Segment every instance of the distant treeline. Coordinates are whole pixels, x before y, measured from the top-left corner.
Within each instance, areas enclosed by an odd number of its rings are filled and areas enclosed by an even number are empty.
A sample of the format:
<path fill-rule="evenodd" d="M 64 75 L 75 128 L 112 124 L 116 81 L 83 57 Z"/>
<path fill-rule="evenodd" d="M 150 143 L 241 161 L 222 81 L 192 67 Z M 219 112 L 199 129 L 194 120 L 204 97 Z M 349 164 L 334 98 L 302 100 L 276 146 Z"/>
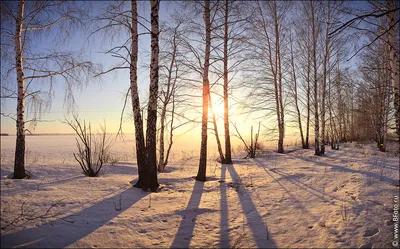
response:
<path fill-rule="evenodd" d="M 77 135 L 74 133 L 39 133 L 33 134 L 27 133 L 26 136 L 54 136 L 69 135 Z M 6 133 L 0 133 L 0 136 L 10 136 L 10 134 Z M 134 135 L 134 133 L 124 133 L 124 135 Z M 116 133 L 107 133 L 107 135 L 116 135 Z M 12 135 L 15 136 L 15 134 Z"/>
<path fill-rule="evenodd" d="M 43 133 L 31 134 L 27 133 L 26 136 L 47 136 L 52 135 L 56 136 L 61 135 L 75 135 L 75 133 Z"/>
<path fill-rule="evenodd" d="M 76 135 L 76 133 L 35 133 L 37 134 L 33 133 L 31 134 L 27 133 L 26 136 L 53 136 L 70 135 Z M 134 135 L 134 133 L 124 133 L 124 135 Z M 107 133 L 107 135 L 116 135 L 116 133 Z M 6 135 L 8 135 L 7 133 Z"/>

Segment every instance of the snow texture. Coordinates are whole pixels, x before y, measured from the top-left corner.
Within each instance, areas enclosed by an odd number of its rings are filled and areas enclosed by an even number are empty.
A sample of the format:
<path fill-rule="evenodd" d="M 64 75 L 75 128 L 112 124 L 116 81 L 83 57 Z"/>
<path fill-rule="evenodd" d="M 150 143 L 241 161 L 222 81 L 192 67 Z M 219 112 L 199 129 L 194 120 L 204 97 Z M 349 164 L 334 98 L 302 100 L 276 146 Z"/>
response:
<path fill-rule="evenodd" d="M 71 154 L 76 150 L 73 136 L 28 137 L 27 169 L 32 175 L 31 179 L 13 180 L 8 178 L 12 172 L 15 136 L 1 137 L 1 228 L 15 220 L 13 224 L 1 230 L 1 247 L 113 247 L 148 248 L 171 247 L 176 248 L 199 247 L 256 247 L 260 248 L 273 247 L 353 248 L 366 247 L 383 248 L 391 247 L 393 236 L 393 195 L 399 195 L 399 158 L 378 151 L 373 144 L 343 144 L 338 151 L 328 149 L 325 157 L 313 156 L 313 150 L 296 149 L 282 155 L 269 151 L 254 159 L 242 159 L 236 154 L 233 165 L 222 164 L 209 160 L 207 164 L 207 182 L 198 182 L 193 179 L 198 167 L 198 158 L 191 158 L 183 152 L 180 158 L 175 154 L 172 161 L 166 168 L 166 172 L 158 174 L 161 190 L 156 193 L 145 192 L 132 187 L 131 181 L 136 179 L 137 171 L 133 151 L 133 140 L 117 143 L 113 147 L 114 162 L 105 165 L 100 176 L 96 178 L 85 177 Z M 43 215 L 53 205 L 48 214 Z"/>

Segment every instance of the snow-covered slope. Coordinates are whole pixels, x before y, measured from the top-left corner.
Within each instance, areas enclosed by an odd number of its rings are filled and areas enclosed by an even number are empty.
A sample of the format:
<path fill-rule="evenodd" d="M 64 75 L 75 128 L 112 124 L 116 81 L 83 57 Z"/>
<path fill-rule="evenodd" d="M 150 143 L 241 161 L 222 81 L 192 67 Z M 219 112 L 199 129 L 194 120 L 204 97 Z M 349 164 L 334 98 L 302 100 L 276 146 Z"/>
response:
<path fill-rule="evenodd" d="M 6 178 L 12 171 L 13 137 L 1 138 L 1 226 L 4 227 L 15 219 L 13 224 L 1 230 L 1 247 L 164 247 L 184 248 L 191 247 L 335 247 L 391 247 L 393 238 L 393 224 L 391 220 L 395 195 L 399 196 L 399 159 L 377 151 L 373 144 L 344 144 L 338 152 L 328 149 L 326 157 L 313 156 L 313 150 L 296 150 L 286 154 L 267 152 L 255 159 L 235 159 L 233 165 L 222 165 L 210 160 L 207 169 L 208 181 L 203 183 L 192 179 L 197 172 L 198 159 L 175 155 L 166 172 L 158 174 L 162 189 L 156 193 L 148 193 L 131 187 L 130 181 L 137 178 L 137 168 L 131 155 L 132 145 L 120 144 L 114 150 L 119 162 L 106 165 L 102 174 L 95 179 L 82 176 L 80 167 L 73 160 L 74 143 L 71 138 L 53 137 L 51 141 L 39 138 L 27 144 L 33 148 L 29 151 L 27 168 L 33 176 L 30 180 L 14 180 Z"/>

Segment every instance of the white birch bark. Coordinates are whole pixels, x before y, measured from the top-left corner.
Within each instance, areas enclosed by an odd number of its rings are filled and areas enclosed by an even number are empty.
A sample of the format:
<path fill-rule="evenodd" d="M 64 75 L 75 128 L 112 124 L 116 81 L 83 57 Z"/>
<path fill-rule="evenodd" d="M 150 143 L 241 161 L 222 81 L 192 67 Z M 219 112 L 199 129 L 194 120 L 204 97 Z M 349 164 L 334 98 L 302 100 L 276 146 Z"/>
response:
<path fill-rule="evenodd" d="M 169 144 L 167 149 L 164 164 L 164 168 L 168 163 L 168 161 L 171 150 L 173 143 L 173 136 L 174 126 L 175 102 L 175 95 L 172 95 L 172 113 L 170 123 Z"/>
<path fill-rule="evenodd" d="M 311 82 L 310 78 L 311 70 L 311 59 L 310 50 L 311 49 L 307 48 L 307 71 L 306 75 L 307 87 L 307 109 L 306 128 L 305 149 L 309 149 L 309 139 L 310 125 L 310 121 L 311 115 L 310 117 L 311 105 L 310 97 L 311 93 Z"/>
<path fill-rule="evenodd" d="M 2 19 L 6 25 L 15 25 L 15 31 L 8 30 L 8 35 L 1 38 L 6 40 L 10 39 L 10 43 L 4 42 L 10 46 L 2 47 L 3 52 L 8 56 L 12 54 L 15 59 L 15 63 L 9 71 L 10 73 L 14 67 L 16 72 L 17 87 L 16 96 L 17 101 L 16 134 L 16 141 L 14 165 L 14 178 L 26 178 L 25 167 L 25 125 L 29 122 L 39 122 L 40 119 L 37 114 L 43 110 L 46 103 L 50 106 L 50 102 L 41 96 L 47 95 L 48 99 L 52 98 L 51 94 L 47 91 L 37 91 L 29 92 L 28 86 L 33 82 L 31 86 L 40 80 L 48 79 L 52 82 L 56 76 L 62 76 L 67 84 L 67 90 L 65 94 L 65 98 L 66 102 L 73 102 L 72 89 L 75 83 L 87 82 L 89 73 L 97 73 L 96 66 L 92 63 L 88 61 L 81 61 L 79 58 L 75 57 L 73 52 L 62 52 L 58 50 L 38 53 L 34 52 L 35 46 L 35 38 L 45 35 L 45 31 L 54 32 L 55 26 L 58 26 L 60 32 L 65 27 L 62 23 L 76 24 L 83 11 L 80 6 L 74 6 L 74 2 L 62 1 L 40 3 L 33 1 L 18 0 L 16 9 L 15 5 L 7 2 L 2 3 L 0 8 L 4 8 Z M 32 100 L 32 105 L 33 116 L 31 120 L 25 121 L 25 104 L 26 99 Z M 30 46 L 32 50 L 24 46 L 29 39 L 33 42 Z M 12 47 L 14 51 L 8 51 L 8 47 Z M 25 81 L 29 81 L 29 84 L 25 85 Z M 32 33 L 36 37 L 31 37 Z M 8 79 L 8 73 L 5 77 Z"/>
<path fill-rule="evenodd" d="M 325 115 L 326 111 L 325 110 L 326 88 L 327 72 L 327 68 L 329 68 L 328 59 L 330 56 L 330 43 L 329 36 L 330 14 L 330 3 L 328 0 L 327 5 L 328 3 L 327 16 L 327 21 L 325 37 L 325 51 L 323 67 L 323 84 L 322 88 L 321 113 L 321 150 L 320 152 L 323 156 L 325 153 L 325 123 L 326 125 L 325 119 Z"/>
<path fill-rule="evenodd" d="M 229 125 L 229 108 L 228 97 L 229 99 L 228 90 L 228 34 L 229 36 L 228 30 L 228 26 L 229 4 L 229 0 L 225 0 L 225 13 L 224 20 L 225 18 L 224 29 L 224 60 L 223 58 L 224 66 L 224 85 L 223 89 L 224 93 L 224 122 L 225 144 L 225 163 L 230 164 L 232 163 L 231 152 L 230 132 Z"/>
<path fill-rule="evenodd" d="M 167 107 L 164 103 L 162 110 L 161 109 L 160 122 L 160 138 L 159 136 L 160 141 L 159 148 L 160 153 L 159 155 L 158 170 L 159 172 L 163 172 L 166 165 L 164 163 L 164 140 L 165 124 Z"/>
<path fill-rule="evenodd" d="M 338 139 L 338 143 L 341 142 L 342 142 L 343 138 L 342 119 L 343 114 L 341 89 L 341 82 L 340 67 L 339 58 L 337 61 L 337 85 L 338 103 L 338 122 L 339 130 Z"/>
<path fill-rule="evenodd" d="M 262 19 L 263 32 L 265 36 L 267 41 L 268 57 L 269 64 L 273 78 L 274 89 L 275 101 L 276 112 L 278 127 L 279 138 L 278 141 L 278 153 L 284 153 L 283 146 L 284 128 L 283 117 L 282 94 L 282 85 L 281 78 L 282 76 L 281 71 L 279 43 L 279 36 L 277 14 L 276 5 L 276 1 L 274 1 L 274 17 L 275 39 L 275 58 L 273 58 L 272 51 L 272 47 L 267 28 L 267 24 L 265 19 L 263 13 L 260 2 L 258 2 L 258 9 Z"/>
<path fill-rule="evenodd" d="M 137 4 L 136 0 L 132 0 L 131 3 L 132 18 L 131 29 L 131 39 L 130 68 L 130 85 L 132 106 L 134 117 L 135 132 L 136 150 L 136 156 L 139 174 L 139 178 L 137 182 L 134 186 L 140 188 L 145 187 L 146 171 L 146 156 L 145 152 L 146 150 L 144 141 L 143 122 L 140 107 L 140 103 L 138 91 L 137 76 L 138 49 L 138 29 Z"/>
<path fill-rule="evenodd" d="M 396 17 L 398 21 L 399 15 L 399 11 L 388 13 L 387 18 L 388 26 L 392 27 L 388 33 L 390 64 L 391 77 L 391 81 L 393 92 L 393 98 L 395 111 L 396 131 L 397 132 L 399 141 L 400 141 L 400 84 L 399 86 L 400 77 L 399 73 L 400 69 L 399 64 L 400 64 L 399 57 L 399 41 L 395 38 L 399 31 L 399 23 L 396 24 Z M 387 0 L 387 6 L 388 10 L 393 9 L 399 6 L 398 1 L 394 0 Z"/>
<path fill-rule="evenodd" d="M 13 178 L 17 179 L 21 179 L 26 177 L 25 168 L 25 122 L 24 118 L 25 98 L 24 73 L 23 61 L 22 52 L 23 51 L 22 44 L 22 31 L 24 15 L 25 0 L 20 0 L 18 3 L 18 12 L 16 18 L 16 27 L 14 40 L 15 46 L 16 72 L 17 81 L 18 85 L 17 108 L 17 117 L 16 122 L 17 130 L 15 155 L 14 166 L 14 173 Z"/>
<path fill-rule="evenodd" d="M 203 102 L 202 111 L 201 141 L 200 157 L 198 173 L 195 180 L 202 181 L 206 181 L 206 173 L 207 151 L 207 137 L 208 115 L 208 111 L 209 89 L 209 80 L 208 76 L 209 70 L 209 66 L 211 42 L 211 34 L 210 11 L 210 0 L 204 0 L 204 19 L 206 40 L 205 41 L 205 53 L 203 75 L 203 81 L 202 98 Z"/>
<path fill-rule="evenodd" d="M 276 88 L 275 92 L 276 96 L 277 108 L 278 127 L 279 131 L 278 146 L 278 153 L 284 153 L 283 141 L 284 137 L 284 117 L 283 98 L 282 91 L 283 93 L 282 76 L 281 54 L 280 51 L 280 42 L 279 27 L 276 0 L 274 2 L 274 13 L 275 35 L 275 65 L 276 71 L 275 88 Z"/>
<path fill-rule="evenodd" d="M 148 172 L 148 181 L 151 191 L 156 191 L 159 186 L 157 176 L 157 165 L 156 148 L 157 144 L 156 140 L 157 118 L 157 108 L 158 92 L 159 70 L 159 43 L 159 0 L 151 0 L 151 53 L 150 76 L 150 81 L 149 98 L 147 114 L 148 114 L 147 118 L 146 141 L 147 162 Z"/>
<path fill-rule="evenodd" d="M 317 46 L 317 37 L 315 23 L 315 10 L 313 1 L 311 0 L 310 2 L 311 16 L 311 20 L 312 36 L 313 42 L 312 47 L 313 57 L 314 87 L 314 117 L 314 122 L 315 144 L 315 155 L 320 155 L 319 140 L 319 121 L 318 100 L 318 90 L 317 69 L 317 58 L 316 54 Z"/>
<path fill-rule="evenodd" d="M 173 79 L 173 71 L 176 63 L 177 49 L 177 40 L 176 42 L 177 34 L 177 27 L 174 31 L 172 43 L 171 61 L 167 70 L 168 71 L 167 80 L 167 88 L 164 93 L 162 91 L 163 98 L 162 100 L 163 104 L 160 117 L 160 144 L 159 149 L 160 153 L 159 157 L 158 170 L 159 172 L 163 172 L 165 167 L 167 163 L 167 159 L 165 159 L 165 138 L 164 140 L 165 132 L 165 125 L 167 108 L 171 100 L 174 102 L 174 96 L 176 88 L 175 85 L 177 80 L 177 76 Z M 166 153 L 169 154 L 168 152 L 172 143 L 172 137 L 173 127 L 171 127 L 170 134 L 170 145 Z M 174 107 L 171 113 L 171 121 L 173 124 L 174 112 Z"/>
<path fill-rule="evenodd" d="M 299 106 L 298 99 L 297 82 L 295 65 L 294 60 L 293 50 L 292 43 L 293 45 L 293 41 L 291 38 L 290 40 L 291 48 L 290 46 L 291 58 L 292 76 L 294 92 L 294 98 L 295 106 L 297 114 L 297 119 L 299 127 L 300 136 L 301 138 L 302 148 L 305 148 L 305 142 L 304 137 L 302 124 L 301 119 L 301 114 Z"/>
<path fill-rule="evenodd" d="M 209 109 L 210 109 L 212 113 L 212 117 L 214 129 L 217 145 L 217 147 L 220 158 L 221 163 L 224 163 L 225 160 L 224 155 L 222 149 L 221 143 L 219 137 L 219 132 L 218 132 L 216 116 L 215 112 L 213 109 L 212 103 L 211 94 L 209 94 Z"/>

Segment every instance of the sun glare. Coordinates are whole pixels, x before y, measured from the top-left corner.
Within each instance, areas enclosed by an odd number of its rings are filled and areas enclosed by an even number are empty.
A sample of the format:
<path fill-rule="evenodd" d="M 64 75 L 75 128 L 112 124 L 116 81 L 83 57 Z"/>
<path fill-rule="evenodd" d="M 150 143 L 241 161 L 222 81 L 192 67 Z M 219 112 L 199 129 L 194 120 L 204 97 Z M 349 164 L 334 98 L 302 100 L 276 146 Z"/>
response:
<path fill-rule="evenodd" d="M 213 107 L 212 107 L 215 114 L 217 118 L 223 118 L 224 116 L 224 103 L 222 102 L 218 102 L 220 103 L 213 103 Z"/>

